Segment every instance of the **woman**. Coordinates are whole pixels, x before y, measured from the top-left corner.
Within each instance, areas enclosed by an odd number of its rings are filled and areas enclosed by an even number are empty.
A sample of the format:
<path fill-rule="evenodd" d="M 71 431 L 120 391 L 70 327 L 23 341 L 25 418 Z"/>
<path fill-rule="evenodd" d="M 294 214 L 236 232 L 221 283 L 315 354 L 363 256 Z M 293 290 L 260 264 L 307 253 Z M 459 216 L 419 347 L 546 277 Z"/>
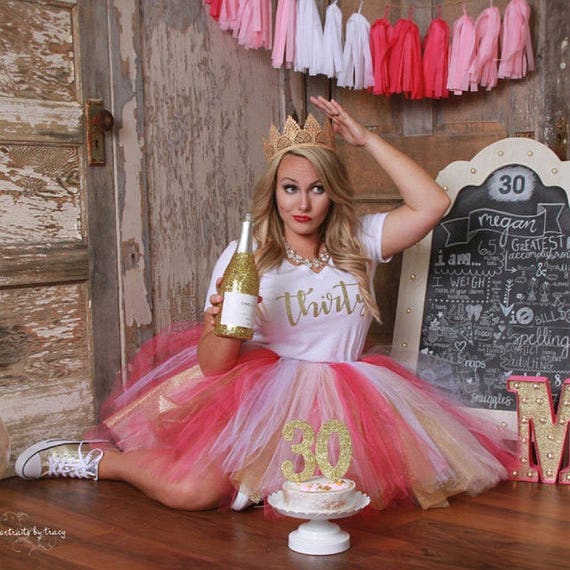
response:
<path fill-rule="evenodd" d="M 15 468 L 22 477 L 67 476 L 125 480 L 150 496 L 171 507 L 193 510 L 213 508 L 233 500 L 236 510 L 279 489 L 284 479 L 283 463 L 300 456 L 282 435 L 284 426 L 295 423 L 316 432 L 332 418 L 347 427 L 352 443 L 352 459 L 347 474 L 378 508 L 409 499 L 425 508 L 445 504 L 447 497 L 462 492 L 477 493 L 506 477 L 510 455 L 502 446 L 501 437 L 475 417 L 458 409 L 394 361 L 378 354 L 362 355 L 366 334 L 372 319 L 380 317 L 371 286 L 376 264 L 418 242 L 440 221 L 450 203 L 445 193 L 418 164 L 354 120 L 337 102 L 320 97 L 310 99 L 331 121 L 333 134 L 308 120 L 303 130 L 290 120 L 283 136 L 274 129 L 265 149 L 270 162 L 255 191 L 253 209 L 261 299 L 252 342 L 215 336 L 214 323 L 224 298 L 215 290 L 235 248 L 235 241 L 223 252 L 213 272 L 203 326 L 198 340 L 196 330 L 169 337 L 178 346 L 161 357 L 161 364 L 133 375 L 126 389 L 111 397 L 104 412 L 105 434 L 117 447 L 59 440 L 36 444 L 21 455 Z M 353 194 L 345 168 L 333 148 L 335 134 L 370 153 L 402 192 L 403 204 L 388 213 L 356 218 L 352 202 Z M 306 446 L 302 452 L 306 466 L 311 450 Z"/>

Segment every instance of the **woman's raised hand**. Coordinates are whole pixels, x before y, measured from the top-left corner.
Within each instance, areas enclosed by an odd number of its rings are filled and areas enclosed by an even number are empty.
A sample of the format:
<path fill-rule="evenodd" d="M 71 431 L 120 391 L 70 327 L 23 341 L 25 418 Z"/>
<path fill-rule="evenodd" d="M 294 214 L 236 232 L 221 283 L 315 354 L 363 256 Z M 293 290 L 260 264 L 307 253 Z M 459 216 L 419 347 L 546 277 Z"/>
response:
<path fill-rule="evenodd" d="M 347 143 L 356 146 L 364 146 L 368 140 L 369 131 L 349 115 L 338 102 L 333 99 L 329 100 L 321 96 L 310 98 L 311 102 L 331 120 L 334 132 L 342 136 Z"/>

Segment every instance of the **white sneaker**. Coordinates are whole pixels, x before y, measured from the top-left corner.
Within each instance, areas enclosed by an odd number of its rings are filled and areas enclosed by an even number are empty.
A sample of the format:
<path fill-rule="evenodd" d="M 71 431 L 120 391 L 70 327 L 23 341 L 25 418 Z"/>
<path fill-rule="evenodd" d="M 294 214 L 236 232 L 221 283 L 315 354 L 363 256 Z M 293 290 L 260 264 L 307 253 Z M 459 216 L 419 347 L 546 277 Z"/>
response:
<path fill-rule="evenodd" d="M 232 501 L 231 509 L 235 511 L 242 511 L 252 506 L 260 503 L 262 499 L 257 497 L 255 494 L 248 492 L 248 489 L 242 486 L 238 492 L 233 502 Z"/>
<path fill-rule="evenodd" d="M 253 505 L 254 503 L 249 497 L 248 495 L 240 491 L 238 492 L 233 502 L 232 501 L 231 509 L 235 511 L 242 511 Z"/>
<path fill-rule="evenodd" d="M 97 447 L 84 453 L 83 444 L 100 443 L 105 440 L 87 441 L 54 439 L 42 441 L 31 446 L 22 452 L 17 459 L 15 465 L 16 474 L 24 479 L 56 478 L 61 477 L 78 478 L 98 480 L 98 466 L 104 452 Z"/>

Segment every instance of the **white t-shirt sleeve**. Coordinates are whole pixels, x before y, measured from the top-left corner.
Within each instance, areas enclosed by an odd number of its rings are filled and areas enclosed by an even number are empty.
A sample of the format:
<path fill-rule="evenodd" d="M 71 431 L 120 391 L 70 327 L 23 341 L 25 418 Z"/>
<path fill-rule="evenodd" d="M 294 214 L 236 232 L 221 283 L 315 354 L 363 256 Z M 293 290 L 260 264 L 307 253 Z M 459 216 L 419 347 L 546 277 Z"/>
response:
<path fill-rule="evenodd" d="M 204 310 L 205 311 L 209 308 L 210 304 L 210 296 L 216 293 L 216 283 L 217 279 L 222 277 L 224 272 L 230 261 L 237 246 L 237 240 L 234 240 L 227 246 L 218 259 L 213 269 L 205 301 Z"/>
<path fill-rule="evenodd" d="M 365 215 L 360 218 L 361 224 L 361 233 L 360 238 L 361 242 L 364 247 L 368 257 L 374 261 L 382 263 L 390 261 L 391 258 L 384 259 L 382 256 L 382 231 L 385 220 L 388 213 L 384 212 L 382 213 Z"/>

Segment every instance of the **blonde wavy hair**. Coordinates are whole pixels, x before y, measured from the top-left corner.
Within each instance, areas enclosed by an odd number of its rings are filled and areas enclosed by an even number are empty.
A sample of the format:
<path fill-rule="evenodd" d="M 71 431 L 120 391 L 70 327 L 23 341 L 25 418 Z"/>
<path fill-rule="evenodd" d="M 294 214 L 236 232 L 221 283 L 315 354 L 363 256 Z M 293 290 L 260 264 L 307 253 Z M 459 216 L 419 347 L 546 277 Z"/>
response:
<path fill-rule="evenodd" d="M 259 180 L 254 191 L 252 212 L 254 220 L 253 233 L 258 245 L 256 252 L 256 263 L 260 274 L 280 265 L 286 254 L 283 222 L 278 212 L 276 200 L 277 172 L 282 159 L 285 155 L 290 154 L 305 158 L 311 162 L 331 201 L 330 208 L 326 218 L 320 229 L 321 236 L 337 268 L 352 274 L 357 280 L 361 297 L 374 318 L 380 321 L 380 312 L 371 292 L 369 275 L 371 260 L 365 256 L 363 247 L 357 237 L 360 226 L 360 221 L 355 212 L 353 204 L 354 191 L 349 179 L 347 169 L 335 151 L 329 148 L 313 145 L 302 145 L 286 149 L 272 157 L 263 176 Z"/>

